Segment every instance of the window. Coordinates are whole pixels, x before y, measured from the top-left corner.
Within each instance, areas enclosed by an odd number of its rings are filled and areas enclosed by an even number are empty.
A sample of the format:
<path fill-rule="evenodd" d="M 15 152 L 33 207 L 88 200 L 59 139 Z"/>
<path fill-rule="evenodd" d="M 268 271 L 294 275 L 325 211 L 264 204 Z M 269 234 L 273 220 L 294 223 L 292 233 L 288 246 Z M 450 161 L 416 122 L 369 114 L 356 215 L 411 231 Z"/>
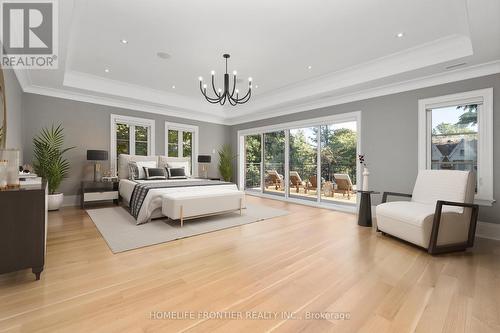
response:
<path fill-rule="evenodd" d="M 167 122 L 165 122 L 166 144 L 166 156 L 171 157 L 190 158 L 191 174 L 196 175 L 197 173 L 197 163 L 196 158 L 198 154 L 197 152 L 198 134 L 199 130 L 197 126 L 182 124 Z"/>
<path fill-rule="evenodd" d="M 419 169 L 451 170 L 468 170 L 476 173 L 476 201 L 481 204 L 491 205 L 493 201 L 493 160 L 492 93 L 492 89 L 480 90 L 422 100 L 419 101 Z"/>
<path fill-rule="evenodd" d="M 112 114 L 110 123 L 111 123 L 110 133 L 111 141 L 111 163 L 110 161 L 111 170 L 116 173 L 118 154 L 147 155 L 155 155 L 154 149 L 155 145 L 154 138 L 154 128 L 155 124 L 154 120 L 117 115 Z"/>
<path fill-rule="evenodd" d="M 316 205 L 335 205 L 339 209 L 354 211 L 357 203 L 355 191 L 360 170 L 357 166 L 357 155 L 360 151 L 360 136 L 359 130 L 361 118 L 361 112 L 353 112 L 344 114 L 262 127 L 238 131 L 238 178 L 239 186 L 250 192 L 305 203 Z"/>

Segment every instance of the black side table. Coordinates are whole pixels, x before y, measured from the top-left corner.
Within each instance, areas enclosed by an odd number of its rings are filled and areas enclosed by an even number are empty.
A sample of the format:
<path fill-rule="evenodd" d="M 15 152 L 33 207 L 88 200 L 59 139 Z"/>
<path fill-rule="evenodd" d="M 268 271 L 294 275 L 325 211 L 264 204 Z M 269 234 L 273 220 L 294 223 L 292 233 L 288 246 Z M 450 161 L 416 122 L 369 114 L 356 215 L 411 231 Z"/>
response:
<path fill-rule="evenodd" d="M 359 210 L 358 219 L 358 226 L 371 227 L 372 225 L 371 201 L 371 194 L 379 194 L 379 192 L 371 191 L 367 191 L 357 190 L 356 193 L 360 193 L 361 195 Z"/>
<path fill-rule="evenodd" d="M 97 202 L 101 201 L 112 200 L 116 204 L 118 204 L 119 195 L 118 188 L 119 182 L 117 181 L 108 182 L 98 181 L 97 182 L 91 181 L 81 181 L 81 208 L 85 209 L 86 204 L 90 202 Z"/>

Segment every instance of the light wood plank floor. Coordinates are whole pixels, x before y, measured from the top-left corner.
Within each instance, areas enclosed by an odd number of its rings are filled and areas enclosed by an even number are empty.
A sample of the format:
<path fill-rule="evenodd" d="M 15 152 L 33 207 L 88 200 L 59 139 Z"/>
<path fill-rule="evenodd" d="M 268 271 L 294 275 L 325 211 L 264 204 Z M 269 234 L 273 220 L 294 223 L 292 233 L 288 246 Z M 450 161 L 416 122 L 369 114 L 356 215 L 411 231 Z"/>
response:
<path fill-rule="evenodd" d="M 182 331 L 205 332 L 260 332 L 264 331 L 289 332 L 500 332 L 500 242 L 478 238 L 474 250 L 466 253 L 432 257 L 420 250 L 391 238 L 381 236 L 369 228 L 358 227 L 354 215 L 264 199 L 249 197 L 250 202 L 290 210 L 290 215 L 270 220 L 113 255 L 85 211 L 73 208 L 50 213 L 47 261 L 41 280 L 36 283 L 30 271 L 0 275 L 0 332 L 173 332 Z M 217 313 L 235 317 L 244 316 L 241 320 L 215 320 L 203 318 Z M 191 319 L 166 320 L 159 318 L 173 312 L 183 316 L 195 316 Z M 247 315 L 261 315 L 278 311 L 277 316 L 253 321 Z M 334 320 L 334 313 L 349 314 L 349 320 Z M 324 314 L 323 319 L 309 320 L 310 315 Z"/>

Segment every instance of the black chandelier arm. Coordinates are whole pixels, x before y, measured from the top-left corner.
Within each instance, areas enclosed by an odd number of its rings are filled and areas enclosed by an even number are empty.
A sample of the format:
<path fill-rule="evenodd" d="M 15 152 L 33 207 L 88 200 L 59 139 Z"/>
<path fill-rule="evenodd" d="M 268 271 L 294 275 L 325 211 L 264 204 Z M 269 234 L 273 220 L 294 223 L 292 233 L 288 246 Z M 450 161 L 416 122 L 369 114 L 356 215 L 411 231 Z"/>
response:
<path fill-rule="evenodd" d="M 229 96 L 228 100 L 230 104 L 230 105 L 235 106 L 237 105 L 237 101 L 236 103 L 233 98 L 230 96 Z"/>
<path fill-rule="evenodd" d="M 217 97 L 218 95 L 218 98 L 221 98 L 221 96 L 216 90 L 215 86 L 215 82 L 214 75 L 212 75 L 212 87 L 214 92 Z"/>
<path fill-rule="evenodd" d="M 212 98 L 207 95 L 205 90 L 203 89 L 202 82 L 200 82 L 200 90 L 204 97 L 211 103 L 219 103 L 219 102 L 221 99 L 221 97 L 216 98 Z"/>
<path fill-rule="evenodd" d="M 236 103 L 238 104 L 242 104 L 247 103 L 251 96 L 251 90 L 242 98 L 237 100 Z"/>
<path fill-rule="evenodd" d="M 230 95 L 232 97 L 234 94 L 236 86 L 236 75 L 234 75 L 233 78 L 233 86 L 232 91 Z"/>
<path fill-rule="evenodd" d="M 220 105 L 224 105 L 227 99 L 227 94 L 224 94 L 223 99 L 221 99 L 220 104 Z"/>

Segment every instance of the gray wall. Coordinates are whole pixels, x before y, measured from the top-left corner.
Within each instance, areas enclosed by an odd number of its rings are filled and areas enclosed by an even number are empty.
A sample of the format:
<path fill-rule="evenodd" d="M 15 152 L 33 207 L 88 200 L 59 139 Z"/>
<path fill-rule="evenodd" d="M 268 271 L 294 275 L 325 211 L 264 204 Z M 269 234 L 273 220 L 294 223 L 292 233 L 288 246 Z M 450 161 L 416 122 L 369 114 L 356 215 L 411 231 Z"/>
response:
<path fill-rule="evenodd" d="M 417 140 L 418 124 L 418 100 L 420 99 L 473 90 L 494 87 L 494 196 L 498 201 L 500 193 L 500 74 L 496 74 L 422 89 L 374 98 L 318 109 L 237 125 L 231 127 L 231 143 L 236 150 L 238 130 L 251 128 L 330 115 L 355 111 L 362 111 L 362 148 L 370 168 L 370 183 L 374 189 L 381 191 L 394 191 L 410 193 L 416 178 L 418 166 Z M 500 223 L 500 204 L 496 203 L 491 207 L 480 207 L 480 220 L 485 222 Z M 375 196 L 374 205 L 380 200 Z"/>
<path fill-rule="evenodd" d="M 229 126 L 214 124 L 179 118 L 94 104 L 26 93 L 23 96 L 23 114 L 24 160 L 30 163 L 32 159 L 32 138 L 40 132 L 40 128 L 62 123 L 66 135 L 65 142 L 66 146 L 76 146 L 76 149 L 69 151 L 67 157 L 71 165 L 71 177 L 62 183 L 60 190 L 67 195 L 73 195 L 78 194 L 81 180 L 92 179 L 92 164 L 86 160 L 86 149 L 98 149 L 109 150 L 110 142 L 110 114 L 115 114 L 155 119 L 155 153 L 162 156 L 165 151 L 165 143 L 164 122 L 169 121 L 199 126 L 199 154 L 212 154 L 212 161 L 209 172 L 209 176 L 218 176 L 218 150 L 223 144 L 228 143 L 229 135 Z M 106 163 L 102 165 L 106 170 L 110 166 Z M 215 148 L 216 154 L 211 153 Z"/>
<path fill-rule="evenodd" d="M 23 93 L 13 69 L 4 69 L 4 74 L 7 111 L 7 131 L 6 144 L 7 148 L 12 148 L 23 149 L 22 124 L 22 95 Z"/>

